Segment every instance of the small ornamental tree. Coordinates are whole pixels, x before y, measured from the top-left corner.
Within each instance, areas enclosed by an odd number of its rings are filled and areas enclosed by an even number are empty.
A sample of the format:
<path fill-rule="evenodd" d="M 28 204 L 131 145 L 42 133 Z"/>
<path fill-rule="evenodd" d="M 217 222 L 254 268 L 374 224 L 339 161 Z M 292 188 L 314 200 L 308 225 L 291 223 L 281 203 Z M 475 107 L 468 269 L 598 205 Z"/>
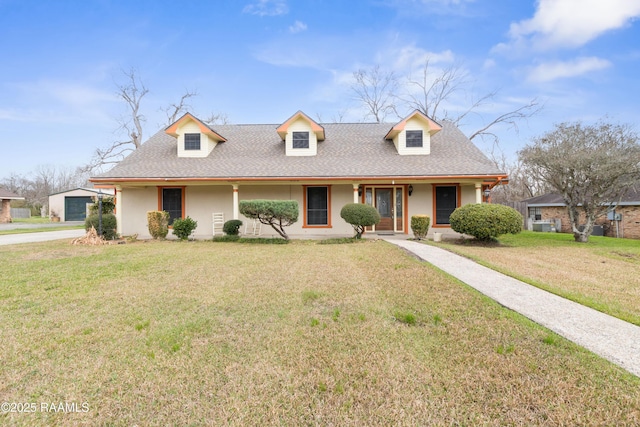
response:
<path fill-rule="evenodd" d="M 173 234 L 181 240 L 187 240 L 192 233 L 197 227 L 197 221 L 194 220 L 187 216 L 186 218 L 179 218 L 175 219 L 172 225 L 173 229 Z"/>
<path fill-rule="evenodd" d="M 426 238 L 430 224 L 430 217 L 427 215 L 421 214 L 423 215 L 415 215 L 411 217 L 411 228 L 414 235 L 416 239 L 420 240 Z"/>
<path fill-rule="evenodd" d="M 265 225 L 269 225 L 282 237 L 286 240 L 290 239 L 283 228 L 297 222 L 299 213 L 297 201 L 287 200 L 269 200 L 258 199 L 254 200 L 245 200 L 239 202 L 239 211 L 246 217 L 250 219 L 256 219 Z"/>
<path fill-rule="evenodd" d="M 366 227 L 375 225 L 380 222 L 380 215 L 376 209 L 370 205 L 357 203 L 349 203 L 342 208 L 340 214 L 343 219 L 353 227 L 356 233 L 355 238 L 360 239 Z"/>
<path fill-rule="evenodd" d="M 150 235 L 155 239 L 164 239 L 168 233 L 169 213 L 165 211 L 147 211 L 147 217 L 148 227 Z"/>
<path fill-rule="evenodd" d="M 512 208 L 507 206 L 496 204 L 470 204 L 457 208 L 450 216 L 450 224 L 452 229 L 459 233 L 470 235 L 481 241 L 490 241 L 495 239 L 500 235 L 509 233 L 516 234 L 522 230 L 523 218 L 519 212 Z"/>

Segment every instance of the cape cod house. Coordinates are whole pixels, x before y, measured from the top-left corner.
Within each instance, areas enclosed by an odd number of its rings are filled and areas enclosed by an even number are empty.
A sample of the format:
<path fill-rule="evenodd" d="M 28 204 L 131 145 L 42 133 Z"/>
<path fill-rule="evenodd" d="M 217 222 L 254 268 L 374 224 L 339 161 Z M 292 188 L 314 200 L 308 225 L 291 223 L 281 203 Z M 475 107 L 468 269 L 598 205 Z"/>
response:
<path fill-rule="evenodd" d="M 453 124 L 446 122 L 439 124 L 417 111 L 397 123 L 318 123 L 300 111 L 280 125 L 247 124 L 209 126 L 188 113 L 164 130 L 158 132 L 134 152 L 109 171 L 91 179 L 98 188 L 115 187 L 118 232 L 124 235 L 138 234 L 141 238 L 149 237 L 145 213 L 152 210 L 168 210 L 172 219 L 188 216 L 197 221 L 196 238 L 209 238 L 214 233 L 213 214 L 229 219 L 248 220 L 239 213 L 239 200 L 260 199 L 284 199 L 297 201 L 300 209 L 299 221 L 286 230 L 291 237 L 319 235 L 350 236 L 354 230 L 340 216 L 340 210 L 347 202 L 367 203 L 377 208 L 383 220 L 369 231 L 380 233 L 410 233 L 410 216 L 424 213 L 431 217 L 431 230 L 450 233 L 449 216 L 455 208 L 464 204 L 483 202 L 485 190 L 507 182 L 507 177 Z M 262 235 L 276 235 L 269 227 L 262 227 Z"/>

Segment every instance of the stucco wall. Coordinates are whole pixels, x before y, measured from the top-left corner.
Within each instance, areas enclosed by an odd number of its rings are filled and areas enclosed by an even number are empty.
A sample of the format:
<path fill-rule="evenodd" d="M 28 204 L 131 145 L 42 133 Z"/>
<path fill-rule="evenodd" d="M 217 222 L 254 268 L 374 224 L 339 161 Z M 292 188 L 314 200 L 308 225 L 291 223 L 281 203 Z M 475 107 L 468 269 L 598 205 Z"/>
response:
<path fill-rule="evenodd" d="M 238 191 L 238 200 L 270 199 L 294 200 L 298 202 L 300 211 L 299 220 L 294 224 L 286 229 L 288 234 L 297 237 L 324 235 L 331 236 L 353 236 L 353 228 L 340 217 L 340 209 L 346 204 L 353 202 L 353 184 L 331 184 L 331 228 L 321 227 L 304 227 L 304 186 L 296 184 L 286 185 L 241 185 Z M 185 191 L 185 214 L 198 222 L 194 236 L 199 239 L 209 239 L 213 236 L 212 213 L 223 212 L 225 220 L 233 219 L 233 187 L 227 183 L 223 185 L 204 185 L 186 186 Z M 122 235 L 138 234 L 139 238 L 150 238 L 145 214 L 149 211 L 158 209 L 158 186 L 148 186 L 146 187 L 124 187 L 120 199 L 122 214 Z M 410 216 L 418 214 L 426 214 L 433 218 L 433 186 L 429 184 L 414 184 L 412 196 L 408 197 L 408 204 L 405 208 L 407 231 L 410 235 Z M 475 203 L 475 188 L 473 184 L 460 186 L 461 193 L 460 197 L 462 204 Z M 262 226 L 262 237 L 277 236 L 276 232 L 269 226 Z M 457 236 L 449 227 L 436 230 L 446 235 Z M 242 232 L 247 219 L 241 215 L 239 219 L 243 221 Z M 434 232 L 430 229 L 429 236 Z"/>

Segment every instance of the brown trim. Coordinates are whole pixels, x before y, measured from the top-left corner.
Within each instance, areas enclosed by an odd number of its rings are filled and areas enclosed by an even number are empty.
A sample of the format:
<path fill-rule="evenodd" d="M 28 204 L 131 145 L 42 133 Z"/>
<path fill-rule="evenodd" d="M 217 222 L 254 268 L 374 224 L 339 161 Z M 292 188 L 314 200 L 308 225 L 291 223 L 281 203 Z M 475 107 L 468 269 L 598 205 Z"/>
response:
<path fill-rule="evenodd" d="M 228 183 L 249 181 L 247 182 L 262 181 L 267 183 L 277 181 L 322 181 L 326 182 L 331 181 L 357 181 L 361 182 L 380 181 L 389 181 L 379 185 L 393 185 L 390 181 L 399 181 L 395 185 L 400 185 L 407 183 L 416 183 L 416 181 L 433 180 L 439 181 L 474 180 L 482 179 L 484 183 L 491 184 L 485 180 L 491 180 L 495 182 L 506 179 L 506 175 L 439 175 L 437 176 L 385 176 L 363 177 L 356 176 L 334 177 L 306 177 L 302 176 L 292 177 L 222 177 L 218 178 L 210 177 L 206 178 L 202 177 L 152 178 L 91 178 L 90 181 L 98 183 L 123 182 L 157 183 L 157 185 L 168 184 L 164 186 L 172 186 L 168 183 L 189 181 L 196 182 L 223 182 Z"/>
<path fill-rule="evenodd" d="M 185 219 L 186 196 L 186 186 L 158 186 L 158 211 L 162 211 L 162 205 L 163 199 L 162 194 L 162 190 L 166 188 L 180 188 L 182 193 L 181 202 L 181 218 Z M 169 228 L 173 228 L 170 225 Z"/>
<path fill-rule="evenodd" d="M 409 226 L 408 216 L 409 217 L 408 211 L 409 213 L 409 208 L 408 201 L 409 203 L 408 188 L 408 184 L 406 184 L 402 187 L 404 187 L 403 193 L 404 203 L 404 209 L 403 213 L 404 217 L 404 226 L 403 230 L 404 234 L 408 234 Z"/>
<path fill-rule="evenodd" d="M 450 224 L 436 224 L 436 187 L 456 187 L 456 207 L 461 207 L 461 187 L 459 183 L 442 183 L 440 184 L 432 184 L 432 219 L 433 219 L 432 223 L 431 228 L 450 228 Z"/>
<path fill-rule="evenodd" d="M 323 185 L 303 185 L 303 224 L 302 228 L 332 228 L 331 219 L 331 185 L 321 186 Z M 307 222 L 307 187 L 320 187 L 327 188 L 327 225 L 309 225 Z"/>

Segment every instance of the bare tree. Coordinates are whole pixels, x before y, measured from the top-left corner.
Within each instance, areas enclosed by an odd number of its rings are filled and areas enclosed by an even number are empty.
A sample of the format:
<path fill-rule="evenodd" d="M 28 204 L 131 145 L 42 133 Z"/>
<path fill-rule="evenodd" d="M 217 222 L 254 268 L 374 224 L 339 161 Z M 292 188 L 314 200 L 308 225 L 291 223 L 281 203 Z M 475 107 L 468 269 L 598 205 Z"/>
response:
<path fill-rule="evenodd" d="M 227 114 L 225 113 L 214 113 L 212 112 L 211 114 L 204 119 L 202 120 L 208 125 L 214 125 L 218 124 L 223 125 L 229 124 L 229 119 Z"/>
<path fill-rule="evenodd" d="M 194 97 L 198 95 L 196 91 L 186 91 L 181 97 L 177 103 L 172 103 L 166 107 L 160 108 L 160 111 L 164 112 L 167 118 L 165 125 L 168 126 L 172 124 L 182 115 L 187 112 L 190 107 L 187 103 L 188 99 Z"/>
<path fill-rule="evenodd" d="M 367 109 L 366 117 L 371 117 L 378 123 L 382 122 L 391 113 L 395 113 L 396 109 L 395 105 L 399 84 L 398 79 L 393 72 L 383 72 L 378 64 L 369 70 L 361 69 L 353 73 L 355 81 L 351 88 L 355 95 L 356 99 L 362 103 Z"/>
<path fill-rule="evenodd" d="M 594 125 L 584 125 L 580 122 L 559 124 L 551 131 L 536 139 L 519 152 L 520 158 L 535 177 L 545 182 L 562 196 L 567 207 L 574 237 L 577 242 L 587 242 L 597 218 L 606 213 L 608 208 L 617 204 L 628 190 L 640 180 L 640 146 L 637 135 L 626 125 L 614 125 L 601 121 Z M 585 222 L 584 226 L 580 227 L 583 217 Z"/>
<path fill-rule="evenodd" d="M 453 66 L 443 70 L 437 74 L 432 73 L 429 64 L 429 59 L 427 58 L 421 70 L 419 79 L 414 79 L 412 75 L 407 76 L 407 81 L 409 88 L 417 88 L 416 91 L 408 89 L 406 95 L 401 95 L 404 102 L 412 109 L 416 109 L 428 116 L 435 119 L 450 119 L 447 111 L 442 108 L 445 101 L 451 100 L 455 93 L 461 91 L 471 83 L 468 77 L 460 67 Z M 459 122 L 460 119 L 456 119 L 455 122 Z"/>
<path fill-rule="evenodd" d="M 472 82 L 466 72 L 459 66 L 454 66 L 438 71 L 431 68 L 427 57 L 417 79 L 410 75 L 406 77 L 404 91 L 400 91 L 402 85 L 394 73 L 381 71 L 379 64 L 368 70 L 360 70 L 354 73 L 355 81 L 351 88 L 357 95 L 357 99 L 367 108 L 367 116 L 371 116 L 380 123 L 389 113 L 397 111 L 400 105 L 409 110 L 417 110 L 436 120 L 446 120 L 458 125 L 470 114 L 477 114 L 480 108 L 491 103 L 497 95 L 498 91 L 493 91 L 471 100 L 468 107 L 463 111 L 455 114 L 445 107 L 459 94 L 468 92 Z M 498 140 L 498 136 L 491 131 L 496 125 L 505 124 L 517 130 L 518 122 L 533 116 L 544 107 L 537 99 L 532 99 L 528 103 L 508 112 L 503 113 L 490 120 L 479 129 L 471 133 L 469 139 L 488 136 L 494 138 L 494 145 Z"/>
<path fill-rule="evenodd" d="M 491 201 L 494 203 L 502 203 L 515 202 L 544 194 L 552 190 L 545 182 L 537 179 L 535 174 L 531 171 L 529 166 L 525 164 L 519 159 L 512 161 L 500 150 L 497 156 L 495 149 L 490 156 L 499 169 L 507 174 L 509 178 L 509 184 L 496 186 L 491 194 Z"/>
<path fill-rule="evenodd" d="M 58 167 L 51 165 L 38 165 L 29 175 L 21 175 L 13 174 L 6 178 L 4 178 L 0 184 L 7 189 L 24 197 L 26 206 L 33 207 L 39 207 L 48 205 L 48 196 L 54 193 L 71 189 L 87 185 L 87 174 L 79 168 L 68 168 Z"/>
<path fill-rule="evenodd" d="M 113 165 L 119 162 L 132 152 L 139 148 L 142 144 L 143 132 L 143 124 L 146 119 L 140 111 L 140 105 L 143 98 L 149 91 L 141 80 L 136 74 L 135 68 L 128 71 L 122 71 L 125 77 L 125 83 L 120 84 L 116 84 L 117 90 L 116 95 L 124 101 L 127 107 L 127 115 L 118 118 L 119 130 L 123 130 L 126 134 L 126 139 L 114 141 L 111 145 L 105 148 L 97 148 L 89 164 L 84 166 L 83 170 L 90 172 L 100 171 Z"/>
<path fill-rule="evenodd" d="M 134 68 L 123 72 L 125 82 L 116 84 L 118 98 L 124 101 L 127 113 L 118 119 L 118 130 L 123 131 L 126 135 L 125 139 L 113 141 L 107 148 L 97 148 L 89 164 L 82 167 L 83 171 L 94 173 L 100 172 L 118 163 L 131 153 L 141 147 L 143 142 L 144 124 L 146 119 L 141 110 L 141 104 L 144 97 L 150 92 L 138 75 Z M 197 96 L 197 91 L 186 91 L 181 97 L 177 103 L 172 103 L 159 110 L 165 113 L 167 126 L 175 122 L 181 114 L 185 113 L 189 107 L 188 100 L 193 97 Z M 221 114 L 217 118 L 223 118 L 226 122 L 226 116 Z"/>

